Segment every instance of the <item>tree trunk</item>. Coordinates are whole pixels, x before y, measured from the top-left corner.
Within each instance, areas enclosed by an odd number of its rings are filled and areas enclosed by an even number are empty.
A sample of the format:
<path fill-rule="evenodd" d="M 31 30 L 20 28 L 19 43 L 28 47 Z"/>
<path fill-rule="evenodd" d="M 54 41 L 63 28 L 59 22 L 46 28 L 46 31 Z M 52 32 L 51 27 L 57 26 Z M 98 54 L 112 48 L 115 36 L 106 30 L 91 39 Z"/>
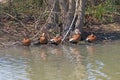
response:
<path fill-rule="evenodd" d="M 50 12 L 51 16 L 50 14 L 47 27 L 49 30 L 51 28 L 55 28 L 59 22 L 59 15 L 60 11 L 59 0 L 49 0 L 49 4 L 51 8 L 52 6 L 51 14 Z"/>
<path fill-rule="evenodd" d="M 69 8 L 69 0 L 60 0 L 60 5 L 61 11 L 61 15 L 60 22 L 61 20 L 60 24 L 61 22 L 63 27 L 64 25 L 64 28 L 62 29 L 64 29 L 66 25 L 67 23 L 67 15 Z"/>
<path fill-rule="evenodd" d="M 68 29 L 71 24 L 74 17 L 75 11 L 75 7 L 76 5 L 75 0 L 69 0 L 69 9 L 68 14 L 67 18 L 68 16 L 67 20 L 67 24 L 65 30 L 69 30 Z M 72 26 L 73 28 L 74 24 L 74 22 Z"/>
<path fill-rule="evenodd" d="M 57 23 L 58 25 L 59 19 L 60 8 L 59 5 L 59 0 L 55 0 L 55 5 L 53 9 L 53 13 L 54 17 L 53 16 L 54 20 L 53 23 L 54 21 L 56 25 Z"/>
<path fill-rule="evenodd" d="M 85 12 L 85 1 L 87 0 L 80 0 L 79 3 L 78 8 L 76 13 L 78 16 L 78 18 L 76 24 L 76 28 L 78 28 L 81 32 L 82 30 L 83 24 Z"/>
<path fill-rule="evenodd" d="M 53 8 L 53 12 L 51 16 L 51 18 L 52 19 L 48 20 L 54 24 L 56 24 L 60 23 L 59 19 L 61 19 L 61 22 L 64 24 L 63 27 L 64 25 L 63 30 L 65 34 L 65 35 L 69 35 L 69 34 L 73 28 L 78 28 L 81 32 L 82 30 L 84 17 L 85 9 L 85 1 L 87 0 L 53 0 L 55 3 Z M 48 1 L 51 2 L 50 0 Z"/>

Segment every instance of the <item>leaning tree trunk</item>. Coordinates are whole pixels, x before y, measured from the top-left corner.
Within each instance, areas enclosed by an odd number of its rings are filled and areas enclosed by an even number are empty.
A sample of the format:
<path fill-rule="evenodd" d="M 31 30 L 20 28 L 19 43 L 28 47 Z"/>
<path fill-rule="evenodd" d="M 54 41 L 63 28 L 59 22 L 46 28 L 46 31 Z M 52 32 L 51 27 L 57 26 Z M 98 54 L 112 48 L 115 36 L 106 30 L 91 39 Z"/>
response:
<path fill-rule="evenodd" d="M 85 10 L 85 0 L 75 0 L 75 7 L 76 5 L 75 9 L 75 13 L 73 14 L 74 16 L 71 23 L 70 24 L 69 28 L 65 35 L 66 36 L 64 36 L 62 41 L 64 41 L 64 40 L 69 34 L 73 28 L 73 27 L 77 28 L 81 31 L 82 31 L 83 23 Z M 74 25 L 75 23 L 75 27 Z"/>
<path fill-rule="evenodd" d="M 48 22 L 49 23 L 51 23 L 55 26 L 51 27 L 51 24 L 50 27 L 52 28 L 57 27 L 59 27 L 55 24 L 58 24 L 62 22 L 63 26 L 64 24 L 63 29 L 63 31 L 64 37 L 62 41 L 64 41 L 64 40 L 71 32 L 71 30 L 75 29 L 73 28 L 77 28 L 81 31 L 82 31 L 83 23 L 84 16 L 85 10 L 85 1 L 87 0 L 51 0 L 47 1 L 51 3 L 48 3 L 54 5 L 53 7 L 52 14 L 51 13 L 50 18 Z"/>

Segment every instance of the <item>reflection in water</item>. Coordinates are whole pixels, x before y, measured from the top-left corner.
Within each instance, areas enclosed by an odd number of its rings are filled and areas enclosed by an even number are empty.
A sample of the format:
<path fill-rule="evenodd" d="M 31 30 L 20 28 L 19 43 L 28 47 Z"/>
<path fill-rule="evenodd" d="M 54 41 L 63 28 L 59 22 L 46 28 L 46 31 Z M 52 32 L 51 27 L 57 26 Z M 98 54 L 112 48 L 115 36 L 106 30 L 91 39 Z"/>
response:
<path fill-rule="evenodd" d="M 119 62 L 120 54 L 119 56 L 120 49 L 118 48 L 120 48 L 119 44 L 111 45 L 110 44 L 104 45 L 98 44 L 100 45 L 95 44 L 97 45 L 74 45 L 70 46 L 66 45 L 54 46 L 48 46 L 42 45 L 44 46 L 30 47 L 24 47 L 26 48 L 17 47 L 0 50 L 0 80 L 120 80 L 120 75 L 119 77 L 120 72 L 120 68 L 117 66 L 120 66 L 120 60 Z"/>
<path fill-rule="evenodd" d="M 61 46 L 58 46 L 50 48 L 51 50 L 50 49 L 51 53 L 52 54 L 53 54 L 57 56 L 63 56 L 63 49 L 62 51 Z"/>
<path fill-rule="evenodd" d="M 45 62 L 47 59 L 47 55 L 43 49 L 41 52 L 40 50 L 40 56 Z"/>
<path fill-rule="evenodd" d="M 82 65 L 82 59 L 81 52 L 78 46 L 74 47 L 70 47 L 70 51 L 71 55 L 75 61 L 74 60 L 75 64 L 73 75 L 76 75 L 74 76 L 78 79 L 76 80 L 84 79 L 85 75 L 86 77 L 85 67 L 86 66 Z"/>
<path fill-rule="evenodd" d="M 29 47 L 25 47 L 25 49 L 24 47 L 22 51 L 24 51 L 20 53 L 24 55 L 22 56 L 27 56 L 25 57 L 29 56 L 30 52 L 31 51 Z"/>
<path fill-rule="evenodd" d="M 81 62 L 81 56 L 82 58 L 80 50 L 76 47 L 72 48 L 71 46 L 70 48 L 71 54 L 75 59 L 78 63 Z"/>
<path fill-rule="evenodd" d="M 93 56 L 95 51 L 95 47 L 92 45 L 86 45 L 87 51 L 89 56 Z"/>
<path fill-rule="evenodd" d="M 104 73 L 101 71 L 104 67 L 104 63 L 98 60 L 96 60 L 94 59 L 95 51 L 95 46 L 93 45 L 88 45 L 86 46 L 88 54 L 87 60 L 88 62 L 87 66 L 88 80 L 97 80 L 98 76 L 100 79 L 102 76 L 102 79 L 105 79 L 110 80 L 110 78 L 108 78 L 108 76 Z"/>

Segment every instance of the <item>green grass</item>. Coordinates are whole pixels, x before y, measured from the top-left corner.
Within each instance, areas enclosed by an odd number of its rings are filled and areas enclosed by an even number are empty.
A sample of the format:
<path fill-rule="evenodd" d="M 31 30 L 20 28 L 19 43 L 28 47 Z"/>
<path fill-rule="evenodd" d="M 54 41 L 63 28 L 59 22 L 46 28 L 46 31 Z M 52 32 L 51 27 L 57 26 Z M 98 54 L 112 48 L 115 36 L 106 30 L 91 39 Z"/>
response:
<path fill-rule="evenodd" d="M 112 16 L 116 11 L 115 5 L 116 7 L 114 0 L 108 0 L 104 2 L 99 4 L 99 5 L 91 7 L 89 6 L 87 6 L 86 11 L 87 14 L 92 14 L 92 16 L 100 21 L 106 21 L 106 16 L 107 18 L 107 20 L 111 22 L 112 22 L 112 20 L 113 16 Z"/>
<path fill-rule="evenodd" d="M 0 9 L 0 14 L 3 14 L 1 12 L 6 12 L 14 16 L 21 15 L 23 15 L 20 17 L 23 17 L 24 14 L 24 16 L 29 15 L 35 15 L 33 16 L 37 17 L 41 15 L 42 14 L 43 16 L 42 17 L 44 16 L 45 15 L 46 16 L 48 14 L 44 14 L 44 15 L 42 13 L 47 9 L 49 7 L 46 6 L 47 4 L 46 0 L 13 0 L 10 5 L 10 2 L 9 2 L 5 4 L 0 4 L 0 7 L 1 11 Z"/>

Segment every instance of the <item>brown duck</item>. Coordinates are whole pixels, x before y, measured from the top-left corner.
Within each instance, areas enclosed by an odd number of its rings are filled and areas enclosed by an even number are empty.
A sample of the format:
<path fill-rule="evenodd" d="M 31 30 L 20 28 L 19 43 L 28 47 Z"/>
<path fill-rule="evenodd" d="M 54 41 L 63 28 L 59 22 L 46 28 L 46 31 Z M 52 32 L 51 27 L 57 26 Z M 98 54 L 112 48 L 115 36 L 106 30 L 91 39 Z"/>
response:
<path fill-rule="evenodd" d="M 29 46 L 31 44 L 31 40 L 29 38 L 25 38 L 22 40 L 22 44 L 25 46 Z"/>
<path fill-rule="evenodd" d="M 62 40 L 62 36 L 56 35 L 58 36 L 54 37 L 50 40 L 51 44 L 55 44 L 56 45 L 60 44 Z"/>
<path fill-rule="evenodd" d="M 75 29 L 75 34 L 73 34 L 71 38 L 70 37 L 69 42 L 74 43 L 78 43 L 80 41 L 81 37 L 81 31 L 80 33 L 79 29 Z"/>
<path fill-rule="evenodd" d="M 48 43 L 48 39 L 45 33 L 42 33 L 41 37 L 40 35 L 40 41 L 39 39 L 40 43 L 41 44 L 47 44 Z"/>
<path fill-rule="evenodd" d="M 88 35 L 88 37 L 86 38 L 86 42 L 87 41 L 91 43 L 95 41 L 96 41 L 97 37 L 93 34 L 92 34 Z"/>

